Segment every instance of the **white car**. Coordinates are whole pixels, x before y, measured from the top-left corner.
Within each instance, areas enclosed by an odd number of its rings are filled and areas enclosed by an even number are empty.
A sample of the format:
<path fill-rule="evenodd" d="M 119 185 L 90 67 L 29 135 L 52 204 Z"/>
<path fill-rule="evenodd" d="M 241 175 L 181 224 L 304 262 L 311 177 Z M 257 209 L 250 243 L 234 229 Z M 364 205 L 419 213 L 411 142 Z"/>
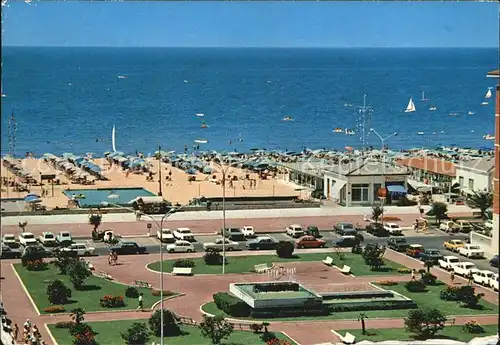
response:
<path fill-rule="evenodd" d="M 484 251 L 479 247 L 481 246 L 468 244 L 463 247 L 458 248 L 458 253 L 461 255 L 468 257 L 473 257 L 482 258 L 484 255 Z"/>
<path fill-rule="evenodd" d="M 95 248 L 91 247 L 84 243 L 74 243 L 64 248 L 59 249 L 62 251 L 68 251 L 76 252 L 77 257 L 78 256 L 88 256 L 95 255 Z"/>
<path fill-rule="evenodd" d="M 157 237 L 160 242 L 169 243 L 171 243 L 175 242 L 175 238 L 171 230 L 169 229 L 161 229 L 161 232 L 159 229 L 157 232 Z"/>
<path fill-rule="evenodd" d="M 252 226 L 244 226 L 241 230 L 241 231 L 245 237 L 250 238 L 256 237 L 255 236 L 254 227 Z"/>
<path fill-rule="evenodd" d="M 292 237 L 297 238 L 304 236 L 304 231 L 301 225 L 296 224 L 292 224 L 286 228 L 286 234 Z"/>
<path fill-rule="evenodd" d="M 19 244 L 16 239 L 14 234 L 5 234 L 2 238 L 2 244 L 9 247 L 14 248 L 19 246 Z"/>
<path fill-rule="evenodd" d="M 494 274 L 492 278 L 489 279 L 488 285 L 496 291 L 500 290 L 499 289 L 499 274 Z"/>
<path fill-rule="evenodd" d="M 461 262 L 453 266 L 453 270 L 455 274 L 465 276 L 469 275 L 469 272 L 473 274 L 479 271 L 479 270 L 474 263 L 470 262 Z"/>
<path fill-rule="evenodd" d="M 384 229 L 388 231 L 390 235 L 400 235 L 402 234 L 402 230 L 397 223 L 385 223 L 384 225 Z"/>
<path fill-rule="evenodd" d="M 52 232 L 43 232 L 42 235 L 39 236 L 38 241 L 44 246 L 54 246 L 57 244 L 55 236 Z"/>
<path fill-rule="evenodd" d="M 439 229 L 446 232 L 458 232 L 460 228 L 459 225 L 452 221 L 445 221 L 440 224 Z"/>
<path fill-rule="evenodd" d="M 452 270 L 454 265 L 455 265 L 461 262 L 460 261 L 458 257 L 454 256 L 444 256 L 442 259 L 438 260 L 439 266 L 447 270 Z"/>
<path fill-rule="evenodd" d="M 176 240 L 175 242 L 166 246 L 166 250 L 170 253 L 181 252 L 194 252 L 195 250 L 193 244 L 187 241 L 183 240 Z"/>
<path fill-rule="evenodd" d="M 194 236 L 189 228 L 177 228 L 179 229 L 175 230 L 173 234 L 176 239 L 181 240 L 190 241 L 194 241 Z"/>
<path fill-rule="evenodd" d="M 21 233 L 18 237 L 20 244 L 24 246 L 37 244 L 37 240 L 33 234 L 34 233 L 26 232 L 25 233 Z"/>
<path fill-rule="evenodd" d="M 489 220 L 487 220 L 484 224 L 485 227 L 489 229 L 492 229 L 493 227 L 493 222 L 490 218 Z"/>
<path fill-rule="evenodd" d="M 222 251 L 223 249 L 223 243 L 225 246 L 225 250 L 230 251 L 236 250 L 239 249 L 239 243 L 233 241 L 226 238 L 216 238 L 214 242 L 210 242 L 202 244 L 205 251 Z"/>
<path fill-rule="evenodd" d="M 495 274 L 494 272 L 487 270 L 481 270 L 474 273 L 473 274 L 473 279 L 475 283 L 482 285 L 489 285 L 490 278 L 491 280 Z"/>

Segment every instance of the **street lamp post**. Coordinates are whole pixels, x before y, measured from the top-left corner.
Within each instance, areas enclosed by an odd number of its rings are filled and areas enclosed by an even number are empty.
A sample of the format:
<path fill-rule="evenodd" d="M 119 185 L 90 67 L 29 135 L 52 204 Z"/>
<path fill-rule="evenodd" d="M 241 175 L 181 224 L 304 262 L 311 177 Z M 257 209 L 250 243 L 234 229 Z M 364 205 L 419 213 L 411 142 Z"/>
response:
<path fill-rule="evenodd" d="M 381 189 L 383 190 L 383 197 L 381 197 L 380 196 L 382 212 L 381 217 L 382 226 L 383 224 L 384 211 L 384 207 L 386 196 L 385 175 L 385 167 L 386 169 L 385 162 L 385 155 L 383 155 L 384 145 L 385 141 L 394 136 L 398 136 L 398 132 L 395 132 L 385 137 L 382 137 L 374 128 L 370 128 L 370 132 L 373 132 L 381 141 L 381 146 L 382 168 L 382 185 Z"/>
<path fill-rule="evenodd" d="M 158 167 L 158 171 L 159 175 L 158 179 L 159 187 L 159 191 L 158 196 L 162 196 L 162 185 L 161 166 L 162 156 L 161 149 L 161 145 L 159 145 L 158 148 L 158 162 L 159 160 Z"/>
<path fill-rule="evenodd" d="M 160 345 L 164 345 L 164 318 L 163 314 L 164 304 L 164 297 L 163 290 L 164 292 L 163 273 L 163 246 L 164 245 L 160 244 L 160 304 L 161 315 L 160 316 L 161 324 Z M 181 206 L 176 208 L 172 208 L 164 214 L 159 223 L 152 215 L 144 214 L 144 215 L 153 221 L 158 228 L 159 231 L 162 232 L 164 222 L 173 214 L 183 208 L 185 206 Z M 132 208 L 125 207 L 120 205 L 107 202 L 102 202 L 101 204 L 104 208 L 110 205 L 116 207 L 128 210 L 136 211 Z"/>

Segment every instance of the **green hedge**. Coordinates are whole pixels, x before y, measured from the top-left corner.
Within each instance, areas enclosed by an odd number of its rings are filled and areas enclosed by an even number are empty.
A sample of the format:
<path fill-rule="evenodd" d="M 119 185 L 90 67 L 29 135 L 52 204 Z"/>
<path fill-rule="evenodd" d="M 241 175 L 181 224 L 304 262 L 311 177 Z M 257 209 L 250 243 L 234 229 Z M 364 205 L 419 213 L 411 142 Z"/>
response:
<path fill-rule="evenodd" d="M 251 309 L 250 316 L 254 318 L 278 318 L 289 317 L 312 316 L 324 316 L 329 314 L 331 312 L 323 305 L 307 308 L 302 307 L 284 308 L 260 309 Z"/>
<path fill-rule="evenodd" d="M 213 295 L 213 299 L 218 308 L 223 311 L 227 314 L 236 317 L 248 317 L 250 314 L 250 307 L 242 300 L 227 293 L 220 292 Z"/>
<path fill-rule="evenodd" d="M 408 309 L 412 309 L 417 308 L 417 304 L 411 300 L 396 300 L 398 301 L 370 302 L 350 303 L 348 302 L 340 304 L 331 304 L 327 305 L 329 312 L 346 312 L 350 311 L 371 310 L 385 310 Z"/>

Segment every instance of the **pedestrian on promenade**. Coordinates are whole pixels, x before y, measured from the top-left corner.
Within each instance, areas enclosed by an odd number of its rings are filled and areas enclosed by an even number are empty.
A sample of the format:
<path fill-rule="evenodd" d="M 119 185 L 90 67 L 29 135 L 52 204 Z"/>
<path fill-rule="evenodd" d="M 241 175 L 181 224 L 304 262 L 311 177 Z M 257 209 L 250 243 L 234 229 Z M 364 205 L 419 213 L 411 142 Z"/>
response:
<path fill-rule="evenodd" d="M 455 284 L 454 282 L 455 276 L 454 271 L 451 271 L 450 274 L 450 279 L 453 285 Z"/>
<path fill-rule="evenodd" d="M 111 251 L 108 257 L 108 265 L 112 265 L 113 261 L 114 257 L 113 259 L 113 255 Z"/>
<path fill-rule="evenodd" d="M 412 269 L 411 274 L 411 281 L 417 280 L 416 279 L 416 275 L 415 277 L 416 271 L 416 269 Z"/>
<path fill-rule="evenodd" d="M 138 308 L 136 310 L 144 311 L 143 306 L 143 293 L 140 293 L 138 299 Z"/>
<path fill-rule="evenodd" d="M 472 272 L 469 272 L 467 276 L 468 281 L 468 285 L 472 285 L 473 279 L 473 277 Z"/>
<path fill-rule="evenodd" d="M 15 323 L 12 329 L 12 334 L 14 338 L 15 341 L 17 341 L 19 332 L 19 328 L 17 324 L 18 323 Z"/>
<path fill-rule="evenodd" d="M 420 220 L 416 219 L 414 225 L 414 229 L 418 234 L 419 230 L 419 221 Z"/>

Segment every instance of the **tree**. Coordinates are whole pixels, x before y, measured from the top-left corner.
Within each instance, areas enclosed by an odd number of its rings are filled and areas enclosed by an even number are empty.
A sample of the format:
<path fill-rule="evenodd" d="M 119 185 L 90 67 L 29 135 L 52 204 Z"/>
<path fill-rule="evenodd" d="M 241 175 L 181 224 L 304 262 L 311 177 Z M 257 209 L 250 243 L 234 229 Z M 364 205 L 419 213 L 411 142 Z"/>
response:
<path fill-rule="evenodd" d="M 18 225 L 22 232 L 23 234 L 25 231 L 25 229 L 28 224 L 27 221 L 23 221 L 25 222 L 19 222 Z"/>
<path fill-rule="evenodd" d="M 484 219 L 488 219 L 487 210 L 491 208 L 493 204 L 493 194 L 489 192 L 481 191 L 474 191 L 472 195 L 467 199 L 467 203 L 469 207 L 481 210 L 481 217 Z"/>
<path fill-rule="evenodd" d="M 150 338 L 150 334 L 148 329 L 145 323 L 135 322 L 129 327 L 125 333 L 121 333 L 121 337 L 127 345 L 144 345 L 148 342 Z"/>
<path fill-rule="evenodd" d="M 100 214 L 90 214 L 89 217 L 89 224 L 93 226 L 94 227 L 93 231 L 97 231 L 98 227 L 101 225 L 102 219 L 102 215 Z"/>
<path fill-rule="evenodd" d="M 292 257 L 295 248 L 292 242 L 286 241 L 279 241 L 277 245 L 276 254 L 281 258 L 288 258 Z"/>
<path fill-rule="evenodd" d="M 78 261 L 77 255 L 77 251 L 67 251 L 58 250 L 54 251 L 55 255 L 55 259 L 54 263 L 58 268 L 60 272 L 60 274 L 64 274 L 64 275 L 68 274 L 69 268 L 72 267 L 75 262 Z"/>
<path fill-rule="evenodd" d="M 378 223 L 379 218 L 382 216 L 383 212 L 383 211 L 382 207 L 378 206 L 373 206 L 372 211 L 372 215 L 371 219 L 375 221 L 375 223 Z"/>
<path fill-rule="evenodd" d="M 203 257 L 205 264 L 210 265 L 222 265 L 223 263 L 223 256 L 218 252 L 212 251 L 214 252 L 207 252 Z"/>
<path fill-rule="evenodd" d="M 367 317 L 368 316 L 364 313 L 360 313 L 358 317 L 358 321 L 362 322 L 361 323 L 362 330 L 362 334 L 365 335 L 366 333 L 366 329 L 365 320 Z"/>
<path fill-rule="evenodd" d="M 67 304 L 72 294 L 71 289 L 67 288 L 61 280 L 56 279 L 50 282 L 47 286 L 46 292 L 50 303 L 55 305 L 60 304 Z"/>
<path fill-rule="evenodd" d="M 462 286 L 457 290 L 456 297 L 458 302 L 462 305 L 469 308 L 477 308 L 479 301 L 484 295 L 483 293 L 475 293 L 475 288 L 471 286 Z"/>
<path fill-rule="evenodd" d="M 88 278 L 91 274 L 85 262 L 81 260 L 77 260 L 72 263 L 72 264 L 68 269 L 68 273 L 70 277 L 70 281 L 71 281 L 75 289 L 81 289 L 86 278 Z"/>
<path fill-rule="evenodd" d="M 203 315 L 203 320 L 199 325 L 202 335 L 211 339 L 212 344 L 216 345 L 220 344 L 223 339 L 227 339 L 233 331 L 233 326 L 225 320 L 223 316 L 218 315 L 213 317 L 205 315 Z"/>
<path fill-rule="evenodd" d="M 163 312 L 163 330 L 164 336 L 175 336 L 180 334 L 180 328 L 177 322 L 177 317 L 171 311 L 164 309 Z M 157 337 L 161 336 L 161 312 L 162 311 L 158 310 L 153 313 L 149 319 L 149 325 L 152 332 Z"/>
<path fill-rule="evenodd" d="M 81 308 L 76 308 L 72 310 L 70 316 L 75 324 L 80 324 L 84 321 L 84 317 L 85 311 Z"/>
<path fill-rule="evenodd" d="M 445 325 L 446 317 L 442 314 L 440 310 L 436 309 L 431 309 L 425 310 L 419 309 L 409 310 L 408 317 L 404 318 L 405 328 L 409 331 L 416 334 L 419 338 L 423 339 L 427 339 L 435 335 L 439 331 L 443 329 Z"/>
<path fill-rule="evenodd" d="M 380 246 L 377 244 L 367 244 L 364 249 L 362 255 L 363 258 L 366 264 L 370 266 L 372 270 L 376 270 L 383 266 L 384 265 L 383 256 L 385 252 L 385 246 Z"/>
<path fill-rule="evenodd" d="M 445 217 L 447 212 L 447 206 L 445 203 L 439 202 L 434 202 L 432 205 L 431 212 L 435 217 L 436 221 L 436 225 L 437 223 L 439 225 L 441 220 L 446 218 Z"/>
<path fill-rule="evenodd" d="M 435 265 L 435 262 L 431 260 L 425 260 L 424 263 L 425 268 L 426 266 L 427 272 L 428 273 L 430 273 L 430 269 Z"/>

